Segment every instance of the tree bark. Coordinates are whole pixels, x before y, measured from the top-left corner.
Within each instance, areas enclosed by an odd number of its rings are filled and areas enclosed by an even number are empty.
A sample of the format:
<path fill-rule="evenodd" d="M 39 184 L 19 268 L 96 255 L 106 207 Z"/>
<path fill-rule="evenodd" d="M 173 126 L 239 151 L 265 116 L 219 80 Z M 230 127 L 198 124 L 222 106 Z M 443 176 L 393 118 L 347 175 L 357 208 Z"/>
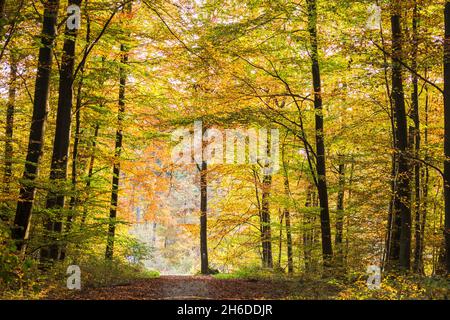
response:
<path fill-rule="evenodd" d="M 115 231 L 117 212 L 118 199 L 120 176 L 120 159 L 122 147 L 123 135 L 123 121 L 125 110 L 125 90 L 127 74 L 125 67 L 128 61 L 128 55 L 126 46 L 122 43 L 121 48 L 121 64 L 120 71 L 119 104 L 117 127 L 115 143 L 115 149 L 113 170 L 112 187 L 110 207 L 108 234 L 105 255 L 106 259 L 112 260 L 114 249 Z"/>
<path fill-rule="evenodd" d="M 425 232 L 427 217 L 428 205 L 429 201 L 428 197 L 429 183 L 429 170 L 428 166 L 422 166 L 422 209 L 422 215 L 420 233 L 421 231 L 420 240 L 421 241 L 420 248 L 420 260 L 422 264 L 422 271 L 424 274 L 423 261 L 423 253 L 425 250 Z M 426 94 L 425 101 L 425 117 L 424 140 L 425 152 L 424 157 L 426 162 L 428 163 L 430 159 L 429 158 L 427 146 L 428 146 L 428 121 L 429 103 L 428 88 L 426 84 L 424 90 Z"/>
<path fill-rule="evenodd" d="M 72 195 L 69 202 L 69 215 L 67 218 L 67 224 L 66 231 L 70 231 L 74 218 L 75 218 L 74 213 L 76 209 L 78 201 L 77 188 L 78 173 L 79 151 L 79 147 L 81 135 L 81 100 L 81 96 L 83 77 L 83 70 L 81 70 L 80 75 L 81 78 L 79 84 L 78 84 L 75 115 L 75 126 L 74 139 L 72 153 L 71 181 L 73 194 Z"/>
<path fill-rule="evenodd" d="M 419 158 L 420 154 L 420 122 L 419 109 L 418 86 L 417 66 L 418 44 L 418 28 L 419 18 L 417 0 L 414 1 L 412 24 L 412 61 L 411 65 L 412 73 L 412 79 L 413 89 L 411 97 L 411 107 L 412 119 L 414 123 L 413 133 L 414 141 L 414 154 L 415 158 Z M 421 189 L 420 181 L 421 173 L 420 161 L 414 161 L 414 202 L 415 224 L 415 247 L 414 256 L 413 271 L 417 273 L 422 273 L 423 268 L 421 259 L 422 255 L 421 240 Z"/>
<path fill-rule="evenodd" d="M 317 159 L 316 167 L 318 179 L 317 180 L 317 187 L 320 205 L 321 234 L 322 238 L 322 247 L 323 263 L 324 267 L 329 267 L 333 256 L 331 236 L 331 231 L 329 214 L 328 195 L 326 176 L 325 146 L 324 141 L 323 109 L 322 105 L 321 88 L 320 71 L 318 57 L 317 22 L 317 9 L 316 0 L 307 0 L 308 8 L 308 28 L 310 36 L 312 68 L 312 72 L 314 95 L 315 121 L 316 143 L 316 149 Z"/>
<path fill-rule="evenodd" d="M 16 54 L 12 50 L 10 53 L 10 73 L 8 93 L 8 97 L 6 114 L 5 143 L 5 157 L 4 180 L 4 191 L 7 195 L 10 191 L 10 186 L 12 174 L 13 142 L 14 119 L 16 96 L 17 65 L 17 59 Z"/>
<path fill-rule="evenodd" d="M 288 273 L 291 274 L 294 272 L 293 254 L 292 241 L 291 220 L 289 208 L 286 204 L 283 211 L 283 216 L 285 217 L 286 235 L 287 247 L 288 269 Z M 285 148 L 286 144 L 283 141 L 282 150 L 282 160 L 284 175 L 284 191 L 286 199 L 286 202 L 291 199 L 291 195 L 289 181 L 288 169 L 287 164 L 285 158 Z"/>
<path fill-rule="evenodd" d="M 272 242 L 271 230 L 270 207 L 270 201 L 269 199 L 270 195 L 270 191 L 272 183 L 272 178 L 271 174 L 264 174 L 262 184 L 261 209 L 261 214 L 262 236 L 263 258 L 263 267 L 268 268 L 273 268 Z"/>
<path fill-rule="evenodd" d="M 88 173 L 86 185 L 86 193 L 90 192 L 91 181 L 93 174 L 94 165 L 95 157 L 96 142 L 97 140 L 99 129 L 99 124 L 96 124 L 94 131 L 94 134 L 92 142 L 91 156 L 89 162 Z M 80 230 L 83 230 L 85 225 L 88 213 L 88 206 L 85 201 L 84 205 L 83 212 L 80 223 Z"/>
<path fill-rule="evenodd" d="M 270 195 L 270 191 L 272 184 L 272 176 L 269 174 L 264 174 L 263 176 L 261 198 L 261 214 L 263 246 L 263 267 L 268 268 L 273 268 L 272 245 L 272 233 L 270 225 L 270 203 L 269 199 Z"/>
<path fill-rule="evenodd" d="M 294 272 L 293 255 L 292 240 L 291 225 L 290 212 L 288 208 L 284 208 L 284 213 L 286 229 L 287 248 L 288 266 L 288 273 L 291 274 Z"/>
<path fill-rule="evenodd" d="M 125 44 L 121 43 L 120 50 L 121 55 L 120 59 L 119 80 L 119 91 L 118 112 L 114 159 L 111 198 L 107 241 L 105 253 L 105 258 L 112 261 L 114 250 L 115 235 L 117 212 L 120 177 L 120 161 L 123 139 L 123 120 L 125 113 L 125 94 L 127 75 L 126 67 L 128 63 L 128 49 Z M 132 4 L 130 1 L 122 10 L 131 13 L 132 9 Z"/>
<path fill-rule="evenodd" d="M 201 213 L 200 218 L 200 244 L 201 266 L 201 274 L 208 274 L 209 272 L 208 250 L 207 241 L 207 200 L 208 202 L 207 188 L 208 184 L 207 179 L 207 162 L 203 160 L 201 165 L 200 176 L 200 209 Z"/>
<path fill-rule="evenodd" d="M 400 221 L 397 221 L 394 216 L 394 198 L 396 187 L 396 174 L 397 170 L 396 149 L 396 135 L 394 113 L 394 105 L 390 87 L 388 71 L 388 55 L 385 43 L 382 23 L 380 23 L 380 35 L 383 47 L 384 81 L 389 104 L 390 116 L 390 122 L 392 137 L 392 148 L 394 151 L 391 157 L 391 181 L 390 185 L 391 191 L 387 223 L 386 238 L 385 250 L 383 258 L 383 267 L 387 269 L 391 268 L 391 261 L 398 261 L 399 254 L 400 232 L 399 234 L 400 226 Z"/>
<path fill-rule="evenodd" d="M 314 235 L 315 221 L 315 216 L 310 210 L 314 205 L 314 196 L 311 185 L 308 185 L 306 192 L 306 196 L 305 207 L 308 210 L 304 212 L 303 219 L 303 246 L 304 260 L 305 272 L 311 273 L 315 267 L 313 259 L 313 250 L 315 239 Z"/>
<path fill-rule="evenodd" d="M 401 0 L 392 0 L 391 26 L 392 30 L 392 96 L 394 104 L 394 110 L 395 128 L 396 132 L 395 136 L 396 140 L 398 169 L 396 177 L 396 191 L 394 195 L 394 206 L 393 211 L 394 227 L 397 228 L 400 221 L 400 233 L 399 254 L 398 265 L 394 260 L 392 262 L 402 269 L 406 270 L 410 270 L 411 240 L 411 213 L 409 205 L 410 199 L 410 173 L 408 159 L 408 139 L 407 124 L 404 95 L 401 62 L 402 56 L 401 11 Z M 397 241 L 398 237 L 393 240 Z"/>
<path fill-rule="evenodd" d="M 16 242 L 16 246 L 18 250 L 23 249 L 23 244 L 28 238 L 33 203 L 36 189 L 33 183 L 38 174 L 44 139 L 45 126 L 47 117 L 47 108 L 49 92 L 49 87 L 50 75 L 52 67 L 53 47 L 56 34 L 56 27 L 59 3 L 59 0 L 49 0 L 45 2 L 44 11 L 43 24 L 41 36 L 41 47 L 39 51 L 38 65 L 35 86 L 32 121 L 31 123 L 26 162 L 20 189 L 12 233 L 12 237 Z"/>
<path fill-rule="evenodd" d="M 79 146 L 81 138 L 82 131 L 81 130 L 81 120 L 82 96 L 82 92 L 84 81 L 85 65 L 86 61 L 82 60 L 80 67 L 80 74 L 79 81 L 77 87 L 77 93 L 75 111 L 75 126 L 74 139 L 72 155 L 71 181 L 73 194 L 71 197 L 69 204 L 69 215 L 67 220 L 67 224 L 66 231 L 69 232 L 71 228 L 73 221 L 75 217 L 75 211 L 79 201 L 77 191 L 78 168 L 79 160 Z M 90 16 L 86 14 L 86 43 L 90 43 L 90 37 L 91 29 Z M 87 46 L 83 54 L 87 56 Z M 85 4 L 87 12 L 87 6 L 88 2 L 86 0 Z"/>
<path fill-rule="evenodd" d="M 259 219 L 259 227 L 261 243 L 261 249 L 260 253 L 261 261 L 262 266 L 264 266 L 264 262 L 265 260 L 263 255 L 264 241 L 263 227 L 262 218 L 262 208 L 260 199 L 259 194 L 259 182 L 260 180 L 257 173 L 256 169 L 253 168 L 252 171 L 254 179 L 255 192 L 255 196 L 257 204 L 258 213 Z"/>
<path fill-rule="evenodd" d="M 344 214 L 344 209 L 345 175 L 345 164 L 343 163 L 342 156 L 339 156 L 340 160 L 338 169 L 339 179 L 338 193 L 337 197 L 336 228 L 335 240 L 336 252 L 336 258 L 337 266 L 342 267 L 343 265 L 344 252 L 343 251 L 343 236 Z"/>
<path fill-rule="evenodd" d="M 10 218 L 8 213 L 10 188 L 12 178 L 13 160 L 13 142 L 14 122 L 14 118 L 16 98 L 17 63 L 16 53 L 14 51 L 10 51 L 10 59 L 9 66 L 10 68 L 9 83 L 6 115 L 5 138 L 5 148 L 4 153 L 5 159 L 3 183 L 3 193 L 7 199 L 5 203 L 6 207 L 1 207 L 0 218 L 3 221 L 8 222 Z"/>
<path fill-rule="evenodd" d="M 45 209 L 58 212 L 54 218 L 46 218 L 45 227 L 47 234 L 47 240 L 51 245 L 41 248 L 41 263 L 49 262 L 60 259 L 62 246 L 57 241 L 58 236 L 62 231 L 64 216 L 63 212 L 65 204 L 65 182 L 67 178 L 68 150 L 69 151 L 72 110 L 73 86 L 73 77 L 75 58 L 75 45 L 78 32 L 76 28 L 70 29 L 66 24 L 65 31 L 65 37 L 63 47 L 63 52 L 60 71 L 59 84 L 58 106 L 56 120 L 56 126 L 54 138 L 52 159 L 50 171 L 50 183 L 58 188 L 58 190 L 52 190 L 48 192 Z M 82 0 L 69 0 L 69 5 L 80 5 Z"/>
<path fill-rule="evenodd" d="M 79 159 L 79 155 L 78 154 L 80 141 L 81 131 L 80 132 L 81 124 L 81 114 L 80 112 L 82 100 L 81 97 L 81 93 L 83 84 L 84 68 L 81 68 L 80 73 L 80 79 L 78 84 L 75 111 L 75 125 L 74 140 L 72 154 L 71 182 L 72 188 L 72 194 L 69 203 L 69 208 L 65 230 L 66 235 L 68 235 L 72 228 L 75 217 L 78 202 L 77 183 L 77 174 Z M 67 241 L 64 242 L 61 249 L 60 260 L 64 260 L 66 255 L 67 245 Z"/>
<path fill-rule="evenodd" d="M 350 161 L 351 161 L 347 190 L 348 188 L 347 196 L 348 194 L 347 201 L 348 205 L 350 206 L 352 205 L 353 195 L 352 189 L 354 177 L 354 170 L 355 162 L 353 156 L 352 156 Z M 346 267 L 348 264 L 348 258 L 350 242 L 350 215 L 348 215 L 346 221 L 345 241 L 344 260 L 344 266 Z"/>

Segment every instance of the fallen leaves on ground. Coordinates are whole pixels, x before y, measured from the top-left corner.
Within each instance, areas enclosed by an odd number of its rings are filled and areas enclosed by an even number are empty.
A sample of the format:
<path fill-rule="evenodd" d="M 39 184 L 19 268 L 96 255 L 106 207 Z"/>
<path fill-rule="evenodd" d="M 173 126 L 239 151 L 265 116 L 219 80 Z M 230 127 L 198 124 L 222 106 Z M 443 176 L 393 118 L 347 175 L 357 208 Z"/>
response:
<path fill-rule="evenodd" d="M 217 300 L 241 299 L 332 299 L 338 292 L 337 287 L 323 282 L 292 280 L 269 280 L 217 279 L 211 276 L 162 276 L 158 278 L 135 280 L 127 284 L 115 286 L 95 288 L 87 288 L 76 292 L 72 291 L 60 292 L 56 295 L 48 294 L 47 299 L 99 300 L 159 300 L 163 299 L 198 300 L 212 299 Z"/>

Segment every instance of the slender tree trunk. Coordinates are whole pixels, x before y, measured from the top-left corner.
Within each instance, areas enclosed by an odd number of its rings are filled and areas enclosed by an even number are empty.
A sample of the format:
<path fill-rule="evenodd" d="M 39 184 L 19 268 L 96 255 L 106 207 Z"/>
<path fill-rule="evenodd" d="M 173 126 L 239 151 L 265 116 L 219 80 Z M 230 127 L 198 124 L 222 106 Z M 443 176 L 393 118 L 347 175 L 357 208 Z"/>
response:
<path fill-rule="evenodd" d="M 288 274 L 292 274 L 294 271 L 293 252 L 292 243 L 291 220 L 290 213 L 288 206 L 285 206 L 283 210 L 283 214 L 285 218 L 286 233 L 287 247 L 288 269 Z M 289 178 L 287 165 L 285 159 L 285 144 L 283 141 L 282 152 L 282 158 L 284 173 L 284 189 L 286 201 L 290 200 L 291 196 L 290 188 L 289 183 Z"/>
<path fill-rule="evenodd" d="M 400 233 L 399 256 L 398 266 L 402 269 L 409 270 L 410 266 L 411 244 L 411 213 L 409 205 L 410 197 L 410 173 L 407 155 L 408 149 L 408 139 L 407 124 L 404 95 L 401 63 L 402 55 L 401 12 L 401 0 L 392 0 L 392 7 L 391 23 L 392 31 L 392 94 L 394 105 L 394 114 L 396 135 L 395 133 L 397 150 L 398 171 L 396 176 L 397 186 L 394 198 L 393 218 L 395 223 L 393 227 L 397 228 L 400 220 Z"/>
<path fill-rule="evenodd" d="M 17 60 L 14 52 L 10 52 L 10 74 L 8 94 L 8 98 L 6 115 L 5 144 L 5 157 L 4 180 L 4 191 L 7 195 L 10 191 L 10 185 L 12 176 L 12 172 L 13 144 L 13 139 L 14 119 L 16 96 L 17 65 Z"/>
<path fill-rule="evenodd" d="M 81 119 L 82 97 L 82 91 L 84 83 L 85 64 L 85 60 L 82 60 L 80 68 L 80 75 L 77 90 L 75 113 L 75 127 L 74 140 L 72 154 L 71 182 L 72 186 L 72 195 L 69 204 L 69 215 L 67 221 L 66 233 L 67 231 L 68 233 L 71 229 L 73 221 L 75 217 L 75 212 L 78 202 L 77 186 L 79 157 L 79 147 L 81 136 Z M 90 43 L 90 34 L 91 30 L 90 23 L 90 18 L 87 14 L 86 33 L 86 43 Z M 86 1 L 85 4 L 87 12 L 88 1 Z M 83 55 L 87 55 L 87 46 Z"/>
<path fill-rule="evenodd" d="M 208 274 L 209 272 L 208 250 L 207 245 L 207 200 L 208 202 L 207 188 L 208 184 L 207 179 L 207 163 L 203 160 L 201 165 L 200 176 L 200 209 L 201 213 L 200 220 L 200 244 L 201 266 L 201 274 Z"/>
<path fill-rule="evenodd" d="M 95 161 L 96 143 L 97 139 L 99 130 L 99 124 L 96 124 L 94 131 L 94 135 L 93 137 L 92 144 L 91 155 L 89 163 L 87 180 L 86 185 L 86 192 L 88 195 L 90 191 L 91 181 L 93 176 L 94 162 Z M 86 200 L 84 204 L 83 212 L 80 223 L 80 230 L 83 230 L 85 225 L 88 213 L 88 206 L 86 202 Z"/>
<path fill-rule="evenodd" d="M 394 151 L 391 157 L 391 181 L 390 185 L 391 191 L 389 206 L 387 226 L 385 251 L 383 259 L 383 266 L 387 269 L 391 268 L 392 265 L 391 261 L 398 261 L 399 257 L 400 229 L 400 221 L 396 215 L 394 218 L 394 206 L 395 194 L 397 186 L 396 182 L 397 162 L 396 152 Z M 386 92 L 389 100 L 390 114 L 390 121 L 392 136 L 392 146 L 393 150 L 397 150 L 396 143 L 395 116 L 394 105 L 388 77 L 388 56 L 385 50 L 383 53 L 384 69 L 384 73 Z M 382 40 L 384 50 L 386 47 L 383 34 L 382 24 L 380 24 L 380 35 Z"/>
<path fill-rule="evenodd" d="M 398 216 L 394 216 L 394 208 L 395 194 L 397 186 L 396 176 L 397 172 L 397 161 L 396 152 L 394 151 L 391 158 L 391 192 L 388 215 L 385 251 L 383 259 L 383 266 L 385 269 L 389 269 L 393 267 L 393 261 L 398 262 L 399 257 L 400 231 L 400 220 Z M 392 136 L 392 146 L 393 150 L 397 150 L 397 145 L 395 123 L 395 114 L 393 98 L 390 88 L 388 69 L 388 56 L 383 31 L 383 26 L 380 21 L 380 33 L 383 49 L 384 74 L 386 93 L 388 98 L 390 110 L 390 121 Z"/>
<path fill-rule="evenodd" d="M 9 64 L 10 70 L 9 86 L 8 91 L 8 97 L 6 115 L 5 142 L 5 153 L 4 182 L 4 193 L 7 194 L 10 192 L 10 186 L 12 174 L 13 142 L 14 121 L 15 105 L 16 101 L 17 61 L 16 53 L 12 51 L 10 53 L 10 60 Z"/>
<path fill-rule="evenodd" d="M 271 174 L 264 174 L 262 184 L 261 212 L 262 224 L 262 230 L 263 242 L 262 240 L 263 248 L 263 267 L 269 268 L 273 268 L 272 243 L 271 229 L 270 208 L 270 199 L 269 201 L 271 187 L 272 183 L 272 178 Z"/>
<path fill-rule="evenodd" d="M 345 268 L 348 264 L 348 259 L 350 240 L 350 214 L 348 214 L 347 216 L 346 223 L 345 242 L 344 263 Z M 348 195 L 347 200 L 348 206 L 352 206 L 352 198 L 353 194 L 352 192 L 352 188 L 354 177 L 354 160 L 352 156 L 351 161 L 351 163 L 347 190 L 348 188 Z"/>
<path fill-rule="evenodd" d="M 313 240 L 313 229 L 314 227 L 313 222 L 312 213 L 306 210 L 303 216 L 303 244 L 304 260 L 305 272 L 310 273 L 313 268 L 312 258 Z M 313 199 L 312 188 L 309 184 L 306 191 L 306 195 L 305 208 L 310 209 L 313 205 Z"/>
<path fill-rule="evenodd" d="M 311 48 L 312 71 L 314 95 L 315 119 L 316 143 L 316 147 L 317 161 L 316 166 L 318 179 L 317 184 L 320 206 L 320 211 L 323 261 L 324 267 L 329 267 L 333 256 L 331 236 L 331 232 L 329 212 L 327 182 L 326 181 L 326 169 L 324 135 L 323 114 L 320 73 L 318 57 L 317 22 L 317 9 L 316 0 L 307 0 L 308 8 L 308 27 L 310 36 Z"/>
<path fill-rule="evenodd" d="M 79 147 L 81 135 L 81 114 L 80 110 L 81 106 L 81 101 L 82 77 L 78 86 L 77 94 L 77 98 L 75 114 L 75 125 L 74 140 L 72 154 L 71 180 L 73 194 L 70 199 L 69 206 L 69 215 L 67 221 L 66 232 L 70 231 L 72 223 L 74 219 L 74 212 L 76 208 L 78 200 L 77 191 L 77 178 L 78 174 L 77 172 L 79 159 Z M 79 74 L 83 77 L 83 71 Z"/>
<path fill-rule="evenodd" d="M 412 71 L 412 79 L 413 89 L 411 97 L 411 112 L 414 125 L 413 131 L 414 143 L 414 154 L 415 158 L 419 158 L 420 154 L 420 126 L 419 107 L 418 86 L 417 65 L 418 43 L 418 28 L 419 18 L 417 0 L 414 0 L 412 27 L 412 61 L 411 65 Z M 421 241 L 421 225 L 420 221 L 421 213 L 421 189 L 420 182 L 421 170 L 419 161 L 414 161 L 414 200 L 415 222 L 415 245 L 413 269 L 415 273 L 422 273 L 422 263 L 421 258 L 422 254 Z"/>
<path fill-rule="evenodd" d="M 119 99 L 119 105 L 117 126 L 115 148 L 112 185 L 111 202 L 109 218 L 110 220 L 108 230 L 108 234 L 105 258 L 111 260 L 113 256 L 117 211 L 119 187 L 120 171 L 120 159 L 122 147 L 123 133 L 122 134 L 123 123 L 123 119 L 125 111 L 125 90 L 127 74 L 125 67 L 128 61 L 128 55 L 126 46 L 122 43 L 121 48 L 121 59 L 120 76 Z"/>
<path fill-rule="evenodd" d="M 71 182 L 72 188 L 72 195 L 69 202 L 69 210 L 67 218 L 67 222 L 65 228 L 65 232 L 67 236 L 72 229 L 72 225 L 75 218 L 75 212 L 78 201 L 77 186 L 77 166 L 79 161 L 78 156 L 78 151 L 80 140 L 81 133 L 80 131 L 81 121 L 80 117 L 81 99 L 81 92 L 84 72 L 82 67 L 80 74 L 80 81 L 78 85 L 76 102 L 75 119 L 75 127 L 74 140 L 72 154 Z M 67 241 L 61 246 L 60 260 L 64 260 L 66 255 L 67 245 Z"/>
<path fill-rule="evenodd" d="M 450 1 L 446 1 L 445 6 L 445 28 L 444 51 L 444 124 L 444 152 L 445 156 L 444 165 L 444 189 L 445 211 L 444 233 L 446 258 L 445 262 L 447 274 L 450 274 Z"/>
<path fill-rule="evenodd" d="M 56 32 L 56 27 L 59 3 L 59 0 L 49 0 L 45 2 L 43 23 L 41 39 L 41 46 L 39 51 L 38 66 L 35 87 L 33 110 L 25 167 L 19 195 L 14 223 L 12 230 L 12 238 L 17 240 L 17 250 L 23 249 L 24 241 L 28 239 L 32 208 L 36 189 L 33 183 L 37 176 L 44 142 L 45 125 L 47 117 L 47 109 L 49 90 L 50 75 L 52 66 L 53 48 Z"/>
<path fill-rule="evenodd" d="M 425 231 L 427 218 L 428 204 L 429 174 L 429 170 L 428 166 L 422 166 L 422 202 L 422 216 L 420 232 L 421 232 L 420 239 L 421 243 L 420 244 L 420 256 L 419 260 L 421 261 L 422 272 L 425 273 L 424 267 L 423 254 L 425 250 Z M 426 162 L 428 163 L 429 157 L 427 148 L 428 144 L 428 108 L 429 110 L 428 102 L 429 98 L 427 85 L 425 85 L 425 91 L 426 95 L 425 100 L 425 118 L 424 139 L 425 153 L 424 157 Z"/>
<path fill-rule="evenodd" d="M 344 194 L 345 188 L 344 190 L 345 184 L 345 165 L 343 162 L 342 156 L 339 156 L 340 160 L 338 169 L 339 179 L 339 183 L 337 200 L 336 227 L 335 241 L 336 251 L 336 261 L 338 266 L 343 267 L 343 236 L 344 214 Z"/>
<path fill-rule="evenodd" d="M 5 207 L 0 207 L 0 220 L 7 222 L 11 219 L 8 212 L 11 185 L 13 164 L 13 142 L 14 120 L 16 97 L 17 64 L 17 59 L 15 51 L 10 51 L 10 60 L 9 64 L 10 70 L 9 80 L 8 97 L 6 115 L 5 140 L 5 147 L 4 154 L 5 160 L 3 182 L 3 193 L 5 197 Z"/>
<path fill-rule="evenodd" d="M 258 187 L 259 183 L 259 178 L 255 168 L 253 168 L 252 171 L 254 179 L 255 192 L 255 196 L 257 204 L 258 213 L 260 226 L 259 230 L 260 232 L 261 245 L 261 249 L 263 249 L 264 245 L 263 225 L 262 220 L 262 210 L 261 203 L 259 195 L 259 191 Z M 263 267 L 264 265 L 264 261 L 263 250 L 261 250 L 260 253 L 261 263 Z"/>
<path fill-rule="evenodd" d="M 57 234 L 61 234 L 64 217 L 63 211 L 65 204 L 65 184 L 67 177 L 68 151 L 69 151 L 72 110 L 73 84 L 74 80 L 73 77 L 75 58 L 75 44 L 78 32 L 76 28 L 70 29 L 66 24 L 62 59 L 60 71 L 58 105 L 56 120 L 56 126 L 54 138 L 52 159 L 50 173 L 50 181 L 60 190 L 50 190 L 47 196 L 46 207 L 47 210 L 59 211 L 54 218 L 46 218 L 45 227 L 50 245 L 41 249 L 41 262 L 48 262 L 54 260 L 60 259 L 61 250 L 62 246 L 56 242 Z M 69 5 L 80 5 L 82 0 L 69 0 Z"/>
<path fill-rule="evenodd" d="M 278 269 L 281 269 L 282 249 L 283 237 L 283 221 L 285 216 L 283 210 L 283 213 L 281 213 L 281 209 L 279 209 L 279 226 L 280 224 L 279 232 L 278 251 L 278 258 L 277 265 Z"/>
<path fill-rule="evenodd" d="M 386 233 L 385 252 L 383 258 L 383 266 L 389 269 L 391 260 L 398 260 L 398 254 L 396 259 L 393 259 L 394 254 L 393 253 L 393 243 L 392 239 L 394 229 L 393 226 L 394 221 L 393 220 L 393 205 L 395 189 L 395 165 L 396 165 L 394 157 L 394 153 L 391 158 L 391 182 L 390 184 L 391 192 L 389 204 L 387 223 Z"/>
<path fill-rule="evenodd" d="M 284 210 L 285 223 L 286 227 L 287 251 L 288 263 L 288 273 L 291 274 L 294 272 L 293 254 L 292 241 L 291 225 L 290 214 L 289 210 L 286 207 Z"/>

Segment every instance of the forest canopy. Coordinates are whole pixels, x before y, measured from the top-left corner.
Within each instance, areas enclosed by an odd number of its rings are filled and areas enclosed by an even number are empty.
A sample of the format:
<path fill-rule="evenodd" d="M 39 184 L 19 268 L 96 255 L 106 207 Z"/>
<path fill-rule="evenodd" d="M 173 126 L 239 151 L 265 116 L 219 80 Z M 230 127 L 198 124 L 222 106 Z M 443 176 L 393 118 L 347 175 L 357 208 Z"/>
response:
<path fill-rule="evenodd" d="M 333 278 L 344 286 L 339 298 L 355 298 L 366 284 L 369 269 L 380 273 L 385 286 L 416 298 L 448 297 L 450 266 L 450 1 L 420 0 L 334 0 L 244 0 L 117 0 L 0 0 L 0 290 L 7 294 L 39 292 L 65 277 L 68 265 L 79 265 L 84 282 L 93 286 L 113 284 L 124 277 L 203 274 L 225 279 L 232 277 L 280 277 L 284 280 Z M 372 293 L 379 298 L 399 298 L 401 293 Z"/>

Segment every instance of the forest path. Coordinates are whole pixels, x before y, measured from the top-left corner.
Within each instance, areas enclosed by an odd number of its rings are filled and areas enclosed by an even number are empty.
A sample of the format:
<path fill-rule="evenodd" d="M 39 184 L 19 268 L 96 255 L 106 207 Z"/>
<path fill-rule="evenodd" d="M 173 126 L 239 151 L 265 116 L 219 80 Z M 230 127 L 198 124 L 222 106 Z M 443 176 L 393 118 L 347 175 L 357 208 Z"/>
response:
<path fill-rule="evenodd" d="M 158 278 L 135 280 L 128 284 L 105 287 L 84 289 L 79 292 L 72 292 L 65 298 L 70 299 L 104 300 L 102 299 L 121 300 L 129 299 L 136 300 L 164 300 L 177 299 L 181 300 L 234 299 L 322 299 L 326 298 L 333 299 L 339 290 L 335 286 L 313 281 L 304 282 L 297 280 L 267 280 L 221 279 L 217 279 L 211 276 L 162 276 Z"/>

